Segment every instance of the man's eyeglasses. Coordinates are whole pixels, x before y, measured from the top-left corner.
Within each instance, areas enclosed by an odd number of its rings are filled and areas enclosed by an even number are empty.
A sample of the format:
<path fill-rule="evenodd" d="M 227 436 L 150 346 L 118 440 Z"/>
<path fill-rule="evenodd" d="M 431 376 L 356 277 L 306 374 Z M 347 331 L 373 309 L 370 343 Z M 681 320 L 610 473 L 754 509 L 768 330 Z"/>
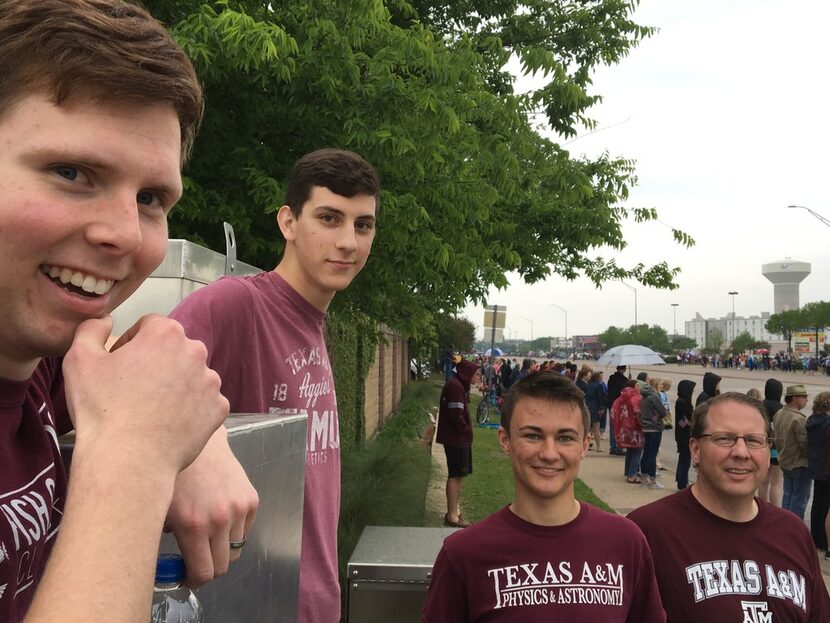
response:
<path fill-rule="evenodd" d="M 759 434 L 737 435 L 733 433 L 723 432 L 716 432 L 709 434 L 701 434 L 698 438 L 709 437 L 714 444 L 723 447 L 734 447 L 739 439 L 743 439 L 747 448 L 755 450 L 768 447 L 771 443 L 772 439 L 765 434 Z"/>

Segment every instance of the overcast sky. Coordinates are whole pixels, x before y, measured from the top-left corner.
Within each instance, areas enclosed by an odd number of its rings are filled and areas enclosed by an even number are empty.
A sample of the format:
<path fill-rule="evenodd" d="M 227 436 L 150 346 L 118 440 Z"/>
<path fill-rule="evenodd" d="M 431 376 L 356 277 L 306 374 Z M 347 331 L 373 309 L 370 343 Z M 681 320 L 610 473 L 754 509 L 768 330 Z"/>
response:
<path fill-rule="evenodd" d="M 600 129 L 567 145 L 573 155 L 608 153 L 636 160 L 639 182 L 626 205 L 657 208 L 660 220 L 693 236 L 697 244 L 689 250 L 675 243 L 666 224 L 628 224 L 623 228 L 630 247 L 618 256 L 618 263 L 629 267 L 641 261 L 649 265 L 663 260 L 681 268 L 676 291 L 663 291 L 636 284 L 638 322 L 659 325 L 673 333 L 673 303 L 677 303 L 677 332 L 699 311 L 704 317 L 721 317 L 732 311 L 732 290 L 738 317 L 773 311 L 772 285 L 761 274 L 761 265 L 788 257 L 812 263 L 812 272 L 801 285 L 801 303 L 829 299 L 830 229 L 804 210 L 786 209 L 789 204 L 804 205 L 830 219 L 827 145 L 830 140 L 828 77 L 830 2 L 812 0 L 642 0 L 634 20 L 661 29 L 616 66 L 601 69 L 594 75 L 594 92 L 603 95 L 604 102 L 590 111 Z M 565 314 L 550 304 L 567 308 L 568 335 L 596 334 L 611 325 L 627 327 L 634 323 L 634 293 L 617 281 L 597 290 L 586 278 L 571 282 L 557 277 L 529 286 L 514 277 L 510 289 L 491 292 L 490 304 L 508 305 L 508 336 L 526 339 L 532 337 L 565 335 Z M 471 305 L 463 313 L 480 328 L 484 310 Z"/>

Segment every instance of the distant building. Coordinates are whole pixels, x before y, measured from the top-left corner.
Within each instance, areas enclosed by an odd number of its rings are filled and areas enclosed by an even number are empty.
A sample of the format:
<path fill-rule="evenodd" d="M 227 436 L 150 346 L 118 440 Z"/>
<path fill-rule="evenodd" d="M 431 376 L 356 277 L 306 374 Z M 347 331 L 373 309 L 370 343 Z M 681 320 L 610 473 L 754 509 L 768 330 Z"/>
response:
<path fill-rule="evenodd" d="M 699 348 L 707 348 L 710 344 L 710 336 L 717 330 L 720 334 L 724 344 L 729 344 L 735 336 L 748 332 L 756 341 L 780 342 L 784 339 L 779 335 L 772 334 L 765 328 L 770 316 L 770 312 L 762 312 L 760 316 L 740 317 L 733 317 L 731 313 L 721 318 L 703 318 L 698 312 L 694 320 L 685 322 L 685 335 L 695 340 Z"/>

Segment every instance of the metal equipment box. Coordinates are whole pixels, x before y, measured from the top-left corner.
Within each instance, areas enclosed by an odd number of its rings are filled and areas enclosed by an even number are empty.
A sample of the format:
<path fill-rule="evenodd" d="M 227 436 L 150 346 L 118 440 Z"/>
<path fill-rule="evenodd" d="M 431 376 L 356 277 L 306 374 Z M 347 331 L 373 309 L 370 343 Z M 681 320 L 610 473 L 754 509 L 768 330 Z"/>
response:
<path fill-rule="evenodd" d="M 205 612 L 205 620 L 210 623 L 296 623 L 297 614 L 304 489 L 307 422 L 307 415 L 283 416 L 252 414 L 233 414 L 226 421 L 230 448 L 245 470 L 260 497 L 260 504 L 255 524 L 240 559 L 231 565 L 227 574 L 201 587 L 197 592 Z M 60 438 L 62 454 L 71 474 L 71 459 L 74 446 L 74 432 Z M 159 552 L 179 552 L 178 546 L 172 534 L 164 534 L 161 538 Z"/>
<path fill-rule="evenodd" d="M 236 260 L 233 251 L 227 256 L 183 239 L 168 239 L 165 259 L 161 264 L 135 292 L 111 314 L 114 322 L 113 335 L 119 335 L 125 332 L 138 318 L 147 313 L 169 314 L 182 299 L 197 289 L 226 275 L 234 275 L 239 276 L 258 273 L 260 269 Z"/>
<path fill-rule="evenodd" d="M 420 623 L 422 609 L 435 560 L 445 537 L 455 532 L 457 528 L 389 527 L 366 526 L 347 565 L 348 589 L 348 623 Z"/>

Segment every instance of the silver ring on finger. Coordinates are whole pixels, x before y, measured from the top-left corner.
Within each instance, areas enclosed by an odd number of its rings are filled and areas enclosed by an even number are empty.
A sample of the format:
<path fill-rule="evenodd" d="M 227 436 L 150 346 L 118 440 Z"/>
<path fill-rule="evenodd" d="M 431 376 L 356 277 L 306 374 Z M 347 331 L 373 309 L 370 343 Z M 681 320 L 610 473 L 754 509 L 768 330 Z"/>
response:
<path fill-rule="evenodd" d="M 231 540 L 229 545 L 231 550 L 235 550 L 242 549 L 245 545 L 247 541 L 247 537 L 243 537 L 240 541 L 235 541 Z"/>

